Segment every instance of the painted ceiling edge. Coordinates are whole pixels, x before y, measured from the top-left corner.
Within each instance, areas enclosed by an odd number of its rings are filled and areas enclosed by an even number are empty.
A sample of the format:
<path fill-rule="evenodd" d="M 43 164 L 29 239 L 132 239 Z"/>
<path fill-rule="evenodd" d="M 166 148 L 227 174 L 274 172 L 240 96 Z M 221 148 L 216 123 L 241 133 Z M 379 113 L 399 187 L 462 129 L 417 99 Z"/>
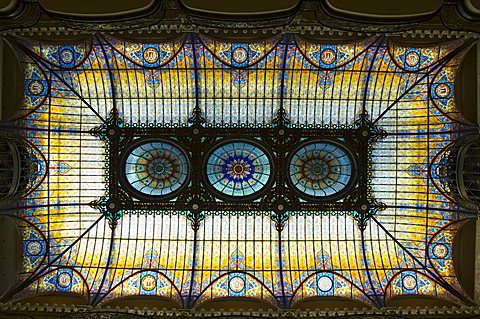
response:
<path fill-rule="evenodd" d="M 318 36 L 327 41 L 329 37 L 336 36 L 354 36 L 367 37 L 385 35 L 395 38 L 410 39 L 416 39 L 420 41 L 424 39 L 439 39 L 446 41 L 468 37 L 478 39 L 480 36 L 479 32 L 474 32 L 451 30 L 419 29 L 400 32 L 383 33 L 377 32 L 368 32 L 352 31 L 324 29 L 316 27 L 305 26 L 299 27 L 291 26 L 293 27 L 284 27 L 282 31 L 274 30 L 253 30 L 250 32 L 253 36 L 258 35 L 262 40 L 266 37 L 273 37 L 279 34 L 288 33 L 301 35 L 308 34 L 308 40 L 313 36 Z M 108 35 L 113 35 L 117 34 L 128 39 L 130 37 L 135 38 L 136 35 L 151 36 L 155 39 L 155 34 L 174 34 L 197 33 L 202 33 L 206 35 L 212 34 L 214 39 L 216 34 L 223 33 L 235 38 L 234 34 L 227 31 L 222 32 L 213 28 L 205 28 L 197 26 L 185 28 L 184 25 L 175 26 L 167 25 L 160 25 L 152 29 L 143 29 L 107 31 L 83 31 L 76 29 L 71 29 L 67 27 L 59 26 L 40 28 L 34 27 L 0 31 L 0 35 L 5 36 L 9 35 L 26 37 L 31 36 L 52 36 L 75 35 L 89 35 L 97 33 Z"/>
<path fill-rule="evenodd" d="M 118 51 L 112 40 L 119 42 L 123 41 L 127 44 L 166 44 L 177 43 L 177 51 L 170 60 L 152 68 L 157 68 L 168 64 L 187 42 L 197 41 L 207 49 L 211 54 L 216 55 L 212 47 L 221 44 L 231 44 L 236 43 L 247 44 L 260 44 L 272 41 L 264 55 L 269 55 L 280 43 L 293 42 L 300 48 L 307 45 L 351 45 L 365 43 L 369 43 L 363 50 L 356 53 L 348 60 L 337 66 L 338 68 L 356 58 L 376 42 L 379 37 L 385 37 L 388 43 L 389 52 L 396 47 L 404 49 L 414 47 L 419 49 L 447 45 L 460 44 L 466 40 L 471 40 L 471 47 L 480 36 L 478 34 L 454 31 L 440 33 L 421 30 L 417 33 L 387 34 L 357 33 L 358 39 L 329 39 L 333 34 L 343 35 L 348 33 L 341 31 L 316 31 L 311 33 L 320 36 L 316 41 L 310 34 L 306 36 L 306 32 L 283 32 L 279 35 L 275 32 L 271 34 L 266 33 L 257 39 L 253 38 L 244 41 L 236 38 L 219 38 L 210 32 L 202 32 L 198 33 L 187 31 L 157 30 L 152 32 L 139 30 L 135 32 L 94 32 L 80 33 L 88 38 L 75 40 L 69 40 L 50 38 L 46 40 L 40 37 L 46 35 L 53 36 L 58 35 L 81 34 L 76 30 L 51 31 L 39 30 L 37 32 L 27 32 L 21 31 L 0 33 L 8 41 L 18 41 L 22 43 L 26 41 L 32 44 L 55 45 L 75 44 L 79 45 L 83 43 L 88 45 L 91 51 L 92 43 L 101 41 Z M 160 38 L 152 33 L 169 34 L 164 38 Z M 430 42 L 421 44 L 418 40 L 429 38 Z M 253 66 L 255 62 L 241 68 L 247 68 Z M 83 61 L 77 63 L 81 64 L 88 56 L 89 52 L 85 56 Z M 212 43 L 205 43 L 203 39 L 206 39 Z M 136 35 L 143 35 L 139 40 Z M 354 35 L 353 31 L 347 34 Z"/>

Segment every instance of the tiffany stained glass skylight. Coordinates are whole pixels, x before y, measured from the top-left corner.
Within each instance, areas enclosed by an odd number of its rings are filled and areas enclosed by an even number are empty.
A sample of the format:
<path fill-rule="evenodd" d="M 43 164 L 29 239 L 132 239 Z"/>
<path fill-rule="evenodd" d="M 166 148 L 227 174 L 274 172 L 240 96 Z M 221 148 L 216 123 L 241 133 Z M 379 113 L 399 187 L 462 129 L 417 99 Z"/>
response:
<path fill-rule="evenodd" d="M 19 38 L 9 39 L 18 51 L 25 74 L 25 97 L 18 119 L 8 122 L 42 157 L 40 170 L 44 175 L 27 197 L 8 210 L 21 227 L 24 246 L 23 268 L 9 297 L 56 291 L 82 294 L 92 305 L 131 295 L 155 295 L 170 298 L 183 307 L 194 307 L 210 299 L 222 297 L 247 297 L 261 299 L 283 308 L 310 297 L 342 296 L 380 307 L 396 296 L 413 294 L 434 296 L 463 304 L 471 303 L 456 279 L 452 256 L 452 244 L 456 231 L 475 213 L 456 204 L 439 185 L 437 156 L 456 139 L 476 129 L 464 121 L 454 102 L 454 80 L 460 61 L 471 42 L 465 39 L 420 48 L 400 45 L 388 37 L 368 38 L 346 44 L 322 43 L 289 34 L 249 43 L 229 43 L 193 33 L 172 38 L 135 42 L 99 34 L 80 43 L 54 44 Z"/>
<path fill-rule="evenodd" d="M 271 159 L 267 156 L 267 152 L 263 150 L 258 146 L 247 141 L 227 141 L 224 144 L 216 147 L 206 158 L 206 166 L 204 170 L 208 181 L 215 190 L 219 192 L 235 199 L 258 194 L 261 190 L 266 188 L 268 182 L 272 180 L 273 175 L 271 171 L 273 164 Z"/>
<path fill-rule="evenodd" d="M 289 162 L 289 168 L 290 180 L 294 187 L 300 191 L 303 195 L 307 195 L 314 199 L 321 199 L 327 197 L 338 196 L 352 184 L 354 177 L 354 163 L 353 156 L 340 144 L 333 144 L 332 141 L 311 141 L 307 145 L 303 145 L 297 150 L 292 152 Z"/>
<path fill-rule="evenodd" d="M 121 168 L 125 187 L 135 194 L 139 197 L 164 197 L 178 193 L 186 183 L 188 177 L 189 165 L 187 155 L 180 149 L 167 141 L 159 140 L 146 140 L 139 139 L 130 149 L 125 150 Z"/>

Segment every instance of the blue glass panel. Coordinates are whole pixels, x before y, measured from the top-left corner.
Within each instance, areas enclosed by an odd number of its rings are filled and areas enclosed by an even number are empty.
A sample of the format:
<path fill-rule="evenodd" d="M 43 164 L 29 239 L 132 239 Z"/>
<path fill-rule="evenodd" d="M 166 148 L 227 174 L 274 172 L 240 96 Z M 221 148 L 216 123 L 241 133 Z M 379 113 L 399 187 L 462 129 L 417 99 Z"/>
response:
<path fill-rule="evenodd" d="M 176 146 L 165 141 L 151 141 L 138 146 L 131 151 L 126 160 L 125 171 L 127 180 L 135 189 L 144 194 L 155 196 L 164 196 L 173 193 L 182 187 L 187 181 L 189 165 L 186 155 L 181 149 Z"/>
<path fill-rule="evenodd" d="M 232 142 L 224 144 L 215 149 L 208 158 L 206 170 L 209 183 L 218 191 L 228 196 L 237 197 L 241 197 L 253 195 L 263 189 L 269 181 L 271 174 L 271 162 L 265 151 L 250 142 L 241 142 Z"/>
<path fill-rule="evenodd" d="M 326 197 L 335 195 L 345 189 L 349 184 L 352 178 L 352 161 L 346 150 L 339 145 L 325 141 L 308 144 L 302 147 L 297 150 L 290 159 L 289 168 L 289 174 L 292 184 L 302 193 L 309 196 L 318 197 Z"/>

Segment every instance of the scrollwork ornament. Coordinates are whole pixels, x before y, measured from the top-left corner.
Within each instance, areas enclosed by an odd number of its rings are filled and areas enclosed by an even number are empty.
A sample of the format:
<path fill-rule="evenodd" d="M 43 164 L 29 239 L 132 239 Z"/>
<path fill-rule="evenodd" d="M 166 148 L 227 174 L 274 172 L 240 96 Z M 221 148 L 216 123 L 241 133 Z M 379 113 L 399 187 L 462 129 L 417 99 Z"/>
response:
<path fill-rule="evenodd" d="M 123 213 L 120 207 L 118 200 L 112 199 L 105 196 L 101 196 L 98 200 L 90 201 L 90 207 L 97 209 L 104 215 L 107 220 L 110 227 L 112 229 L 116 228 L 121 217 L 122 217 Z"/>
<path fill-rule="evenodd" d="M 95 127 L 90 130 L 90 135 L 96 136 L 105 141 L 118 140 L 122 138 L 119 134 L 118 128 L 125 126 L 123 120 L 120 116 L 116 107 L 113 107 L 109 114 L 109 115 L 105 122 L 99 126 Z"/>

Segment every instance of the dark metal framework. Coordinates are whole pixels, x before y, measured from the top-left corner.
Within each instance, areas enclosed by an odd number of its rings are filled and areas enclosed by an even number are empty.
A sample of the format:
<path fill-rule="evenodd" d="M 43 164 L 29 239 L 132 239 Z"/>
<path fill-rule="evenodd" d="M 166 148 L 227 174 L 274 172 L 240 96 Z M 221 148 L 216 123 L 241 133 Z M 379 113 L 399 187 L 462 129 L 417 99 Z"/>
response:
<path fill-rule="evenodd" d="M 278 223 L 287 219 L 289 211 L 318 211 L 345 212 L 354 215 L 362 227 L 372 214 L 383 206 L 371 196 L 367 183 L 369 173 L 368 168 L 368 152 L 371 144 L 387 134 L 374 126 L 364 117 L 357 121 L 354 127 L 337 129 L 317 128 L 297 128 L 291 126 L 282 106 L 271 126 L 266 128 L 235 127 L 227 128 L 211 128 L 206 126 L 199 107 L 194 109 L 194 115 L 189 119 L 190 126 L 175 128 L 159 127 L 155 128 L 133 127 L 125 127 L 115 110 L 111 114 L 106 124 L 93 130 L 92 134 L 108 141 L 108 195 L 92 205 L 101 210 L 114 223 L 121 217 L 122 212 L 148 210 L 173 210 L 188 211 L 193 223 L 204 219 L 206 211 L 270 211 Z M 192 168 L 189 185 L 173 200 L 142 197 L 138 200 L 133 200 L 136 196 L 124 188 L 121 181 L 124 168 L 121 164 L 122 152 L 130 146 L 136 138 L 150 138 L 175 139 L 179 145 L 189 153 Z M 266 193 L 258 200 L 239 200 L 222 196 L 209 187 L 202 172 L 207 151 L 226 139 L 252 139 L 262 144 L 272 156 L 274 169 L 273 188 L 265 187 Z M 313 141 L 319 138 L 330 139 L 334 141 L 342 140 L 344 145 L 354 154 L 357 164 L 354 186 L 341 193 L 342 199 L 333 198 L 322 201 L 302 198 L 287 181 L 288 158 L 301 141 Z"/>

